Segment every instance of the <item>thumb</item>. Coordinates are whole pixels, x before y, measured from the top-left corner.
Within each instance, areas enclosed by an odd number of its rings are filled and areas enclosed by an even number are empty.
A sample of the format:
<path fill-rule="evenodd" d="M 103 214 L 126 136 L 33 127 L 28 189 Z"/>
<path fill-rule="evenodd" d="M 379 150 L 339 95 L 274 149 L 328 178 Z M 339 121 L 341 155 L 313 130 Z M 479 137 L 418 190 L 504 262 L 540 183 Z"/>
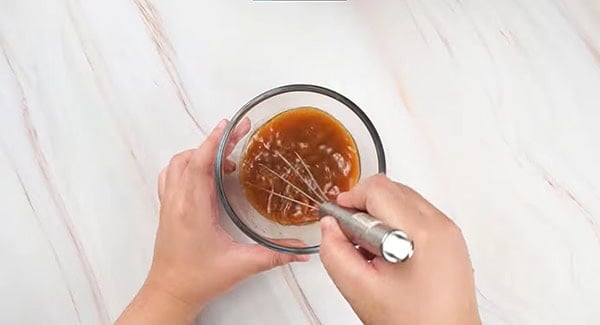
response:
<path fill-rule="evenodd" d="M 243 244 L 243 249 L 239 252 L 243 252 L 240 257 L 240 264 L 243 269 L 243 272 L 248 276 L 275 268 L 275 267 L 284 265 L 293 262 L 304 262 L 309 260 L 309 256 L 305 255 L 296 255 L 280 253 L 256 244 Z"/>
<path fill-rule="evenodd" d="M 217 150 L 220 140 L 226 129 L 228 121 L 225 119 L 220 121 L 217 125 L 200 146 L 198 149 L 194 150 L 189 160 L 187 167 L 188 170 L 193 177 L 203 177 L 212 176 L 214 171 L 214 161 L 217 154 Z M 201 184 L 201 181 L 197 182 Z"/>
<path fill-rule="evenodd" d="M 323 264 L 329 275 L 342 292 L 347 288 L 358 285 L 371 278 L 375 270 L 354 246 L 354 245 L 343 233 L 335 219 L 331 217 L 325 217 L 321 219 L 321 229 L 322 235 L 320 252 L 320 256 Z"/>

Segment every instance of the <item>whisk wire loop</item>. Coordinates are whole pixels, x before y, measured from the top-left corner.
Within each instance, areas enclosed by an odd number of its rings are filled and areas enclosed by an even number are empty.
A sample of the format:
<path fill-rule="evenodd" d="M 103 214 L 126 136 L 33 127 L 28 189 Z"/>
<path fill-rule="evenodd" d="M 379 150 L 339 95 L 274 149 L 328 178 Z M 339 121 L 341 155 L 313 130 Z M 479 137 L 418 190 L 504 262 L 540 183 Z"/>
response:
<path fill-rule="evenodd" d="M 328 201 L 327 196 L 312 173 L 309 167 L 299 154 L 295 150 L 294 153 L 303 167 L 306 175 L 304 175 L 286 158 L 278 151 L 274 152 L 290 169 L 308 189 L 306 192 L 292 181 L 286 178 L 284 173 L 279 173 L 263 163 L 258 163 L 258 165 L 284 182 L 288 185 L 295 191 L 315 204 L 310 204 L 281 193 L 276 192 L 272 189 L 268 189 L 252 183 L 250 182 L 244 182 L 248 185 L 275 196 L 292 203 L 314 210 L 318 210 L 321 204 Z"/>

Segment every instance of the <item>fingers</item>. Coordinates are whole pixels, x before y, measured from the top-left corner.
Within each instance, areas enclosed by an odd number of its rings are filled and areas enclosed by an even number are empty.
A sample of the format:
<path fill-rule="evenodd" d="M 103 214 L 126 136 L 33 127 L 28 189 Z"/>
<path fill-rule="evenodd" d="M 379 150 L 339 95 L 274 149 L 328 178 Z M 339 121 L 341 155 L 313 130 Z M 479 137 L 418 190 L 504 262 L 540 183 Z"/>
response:
<path fill-rule="evenodd" d="M 229 159 L 226 159 L 223 163 L 223 171 L 228 174 L 229 174 L 235 171 L 236 169 L 236 163 L 233 161 Z"/>
<path fill-rule="evenodd" d="M 293 262 L 306 262 L 311 258 L 307 255 L 296 255 L 280 253 L 256 244 L 236 244 L 242 247 L 234 250 L 238 255 L 237 258 L 239 262 L 239 265 L 245 275 L 248 276 Z"/>
<path fill-rule="evenodd" d="M 307 247 L 308 245 L 303 241 L 298 239 L 288 238 L 279 238 L 275 239 L 270 239 L 268 240 L 279 245 L 290 247 L 294 247 L 298 248 Z"/>
<path fill-rule="evenodd" d="M 213 175 L 213 166 L 217 151 L 217 148 L 226 128 L 228 121 L 223 119 L 215 128 L 202 144 L 194 153 L 188 166 L 191 173 L 197 176 L 206 175 Z M 240 122 L 230 135 L 225 149 L 224 156 L 226 157 L 230 155 L 236 144 L 250 131 L 250 120 L 246 117 Z M 235 162 L 227 159 L 223 163 L 223 168 L 226 173 L 234 172 L 236 167 Z"/>
<path fill-rule="evenodd" d="M 395 183 L 390 180 L 383 174 L 377 174 L 379 175 L 372 176 L 360 183 L 350 191 L 342 193 L 338 196 L 337 201 L 342 205 L 374 213 L 374 211 L 370 211 L 369 208 L 373 208 L 381 210 L 375 203 L 382 200 L 379 199 L 383 195 L 387 197 L 398 194 L 399 189 Z"/>
<path fill-rule="evenodd" d="M 230 155 L 237 144 L 249 131 L 251 126 L 249 117 L 245 117 L 238 125 L 229 137 L 224 156 L 227 157 Z M 234 172 L 236 169 L 236 163 L 230 159 L 226 159 L 223 163 L 223 171 L 228 174 Z"/>
<path fill-rule="evenodd" d="M 407 197 L 407 193 L 402 187 L 388 179 L 385 175 L 380 174 L 371 177 L 360 183 L 349 192 L 342 193 L 336 198 L 339 205 L 366 211 L 375 217 L 385 222 L 391 223 L 392 226 L 405 226 L 407 222 L 410 223 L 411 216 L 409 216 Z"/>
<path fill-rule="evenodd" d="M 331 217 L 326 217 L 321 219 L 321 229 L 322 235 L 320 253 L 321 260 L 331 278 L 342 291 L 349 286 L 354 286 L 363 283 L 372 276 L 374 271 L 367 261 L 342 232 L 335 219 Z"/>
<path fill-rule="evenodd" d="M 161 170 L 161 171 L 158 178 L 158 192 L 159 200 L 161 203 L 164 197 L 164 196 L 166 184 L 166 177 L 167 167 L 166 167 Z"/>
<path fill-rule="evenodd" d="M 223 134 L 227 125 L 228 121 L 223 119 L 215 128 L 198 149 L 192 149 L 184 151 L 174 156 L 167 167 L 163 170 L 159 176 L 158 188 L 159 200 L 163 199 L 166 188 L 175 185 L 180 181 L 184 171 L 189 170 L 197 176 L 202 175 L 212 176 L 213 170 L 213 166 L 219 141 Z M 250 129 L 250 119 L 244 118 L 232 133 L 226 151 L 227 156 L 232 151 L 234 146 L 247 134 Z M 226 159 L 223 163 L 223 169 L 225 173 L 231 173 L 235 171 L 236 167 L 236 163 L 232 160 Z M 193 185 L 197 182 L 189 182 Z"/>
<path fill-rule="evenodd" d="M 191 158 L 187 168 L 191 175 L 198 177 L 209 177 L 213 175 L 213 167 L 219 142 L 224 132 L 228 122 L 224 119 L 215 127 L 198 149 L 195 150 Z"/>
<path fill-rule="evenodd" d="M 229 156 L 233 150 L 235 146 L 249 131 L 251 127 L 250 118 L 246 117 L 241 120 L 232 133 L 229 138 L 225 151 L 225 157 Z"/>
<path fill-rule="evenodd" d="M 165 175 L 165 187 L 169 187 L 174 185 L 178 183 L 189 162 L 194 150 L 186 150 L 177 154 L 171 158 L 169 164 L 166 168 Z"/>

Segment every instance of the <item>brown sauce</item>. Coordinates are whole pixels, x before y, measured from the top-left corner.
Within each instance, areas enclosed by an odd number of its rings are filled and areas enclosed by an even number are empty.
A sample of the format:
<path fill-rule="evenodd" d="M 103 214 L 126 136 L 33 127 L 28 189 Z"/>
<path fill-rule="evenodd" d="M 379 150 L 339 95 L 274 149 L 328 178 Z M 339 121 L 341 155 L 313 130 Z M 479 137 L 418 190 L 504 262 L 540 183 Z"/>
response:
<path fill-rule="evenodd" d="M 306 205 L 317 207 L 316 203 L 303 194 L 290 183 L 320 202 L 317 192 L 328 200 L 334 200 L 339 193 L 349 190 L 358 181 L 360 170 L 358 152 L 353 138 L 339 122 L 327 113 L 313 107 L 301 107 L 280 113 L 255 131 L 249 140 L 242 157 L 240 172 L 240 179 L 248 200 L 257 211 L 267 218 L 284 225 L 301 225 L 319 220 L 317 210 Z M 276 194 L 285 196 L 302 204 L 281 197 Z M 316 180 L 317 187 L 312 179 Z"/>

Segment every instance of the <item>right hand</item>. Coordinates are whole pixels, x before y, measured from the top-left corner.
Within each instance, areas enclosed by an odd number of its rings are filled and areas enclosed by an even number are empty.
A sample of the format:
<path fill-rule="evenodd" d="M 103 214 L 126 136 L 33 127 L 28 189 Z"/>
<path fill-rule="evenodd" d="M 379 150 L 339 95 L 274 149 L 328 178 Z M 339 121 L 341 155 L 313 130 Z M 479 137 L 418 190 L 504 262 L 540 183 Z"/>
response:
<path fill-rule="evenodd" d="M 412 258 L 403 263 L 391 264 L 378 257 L 369 262 L 343 234 L 334 218 L 328 217 L 321 219 L 322 239 L 320 256 L 328 274 L 362 321 L 366 324 L 480 324 L 474 287 L 473 272 L 465 242 L 459 228 L 441 212 L 413 190 L 403 185 L 391 181 L 383 175 L 376 175 L 359 184 L 351 191 L 338 195 L 337 202 L 342 206 L 364 210 L 393 227 L 404 230 L 414 242 L 415 252 Z"/>

